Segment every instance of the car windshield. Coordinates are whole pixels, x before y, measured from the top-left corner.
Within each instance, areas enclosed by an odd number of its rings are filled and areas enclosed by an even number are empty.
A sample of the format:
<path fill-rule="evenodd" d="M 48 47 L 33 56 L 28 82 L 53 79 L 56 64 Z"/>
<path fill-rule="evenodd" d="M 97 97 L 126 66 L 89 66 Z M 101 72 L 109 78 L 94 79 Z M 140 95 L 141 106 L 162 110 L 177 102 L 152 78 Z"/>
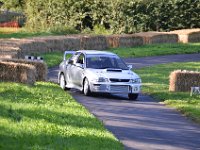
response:
<path fill-rule="evenodd" d="M 127 65 L 123 62 L 123 60 L 118 57 L 113 55 L 109 56 L 105 55 L 101 56 L 93 55 L 88 55 L 86 58 L 86 66 L 87 68 L 100 69 L 109 69 L 107 68 L 117 69 L 128 70 L 128 69 Z"/>

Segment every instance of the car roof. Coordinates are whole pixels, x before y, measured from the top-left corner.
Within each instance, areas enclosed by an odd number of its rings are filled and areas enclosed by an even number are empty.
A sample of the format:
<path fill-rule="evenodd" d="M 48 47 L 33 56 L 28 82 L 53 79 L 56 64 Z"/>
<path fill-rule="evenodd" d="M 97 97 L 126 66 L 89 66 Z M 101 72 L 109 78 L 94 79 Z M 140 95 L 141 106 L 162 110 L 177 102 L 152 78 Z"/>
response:
<path fill-rule="evenodd" d="M 80 50 L 76 52 L 78 52 L 85 53 L 83 54 L 90 55 L 115 55 L 115 56 L 117 55 L 111 52 L 104 51 L 92 50 Z"/>

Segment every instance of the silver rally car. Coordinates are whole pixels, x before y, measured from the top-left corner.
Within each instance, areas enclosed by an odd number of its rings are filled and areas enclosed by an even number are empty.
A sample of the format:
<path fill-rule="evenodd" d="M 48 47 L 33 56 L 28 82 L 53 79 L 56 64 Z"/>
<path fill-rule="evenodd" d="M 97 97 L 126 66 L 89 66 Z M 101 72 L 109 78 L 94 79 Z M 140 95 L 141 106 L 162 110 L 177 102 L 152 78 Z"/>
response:
<path fill-rule="evenodd" d="M 121 94 L 127 94 L 130 100 L 136 100 L 141 89 L 141 78 L 135 73 L 131 70 L 132 66 L 127 66 L 122 59 L 115 54 L 110 52 L 90 50 L 81 50 L 79 51 L 65 51 L 63 60 L 60 65 L 60 68 L 58 76 L 58 82 L 61 88 L 65 90 L 69 90 L 70 88 L 74 88 L 82 91 L 85 95 L 89 95 L 94 92 L 102 93 Z M 66 56 L 69 54 L 73 54 L 68 60 Z"/>

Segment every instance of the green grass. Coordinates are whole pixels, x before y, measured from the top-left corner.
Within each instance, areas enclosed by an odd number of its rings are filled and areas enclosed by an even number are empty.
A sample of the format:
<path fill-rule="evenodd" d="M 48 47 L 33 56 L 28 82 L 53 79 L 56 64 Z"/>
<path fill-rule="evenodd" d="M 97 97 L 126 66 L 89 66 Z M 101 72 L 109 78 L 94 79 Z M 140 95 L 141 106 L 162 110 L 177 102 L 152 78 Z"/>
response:
<path fill-rule="evenodd" d="M 134 70 L 141 76 L 143 83 L 143 92 L 147 93 L 151 95 L 155 98 L 160 101 L 162 101 L 166 104 L 172 107 L 174 107 L 190 118 L 199 123 L 200 123 L 200 95 L 195 95 L 191 97 L 189 92 L 170 92 L 168 91 L 169 87 L 169 78 L 170 72 L 178 69 L 189 70 L 200 70 L 200 62 L 189 62 L 187 63 L 175 63 L 160 65 L 155 65 L 157 66 L 142 68 L 144 69 Z"/>
<path fill-rule="evenodd" d="M 139 57 L 156 56 L 163 55 L 180 54 L 198 53 L 200 53 L 200 43 L 196 43 L 182 44 L 178 43 L 180 44 L 157 44 L 147 45 L 130 48 L 118 48 L 110 49 L 110 51 L 115 53 L 122 57 L 128 58 L 131 57 Z"/>
<path fill-rule="evenodd" d="M 47 64 L 48 67 L 52 67 L 60 64 L 63 59 L 63 56 L 64 52 L 53 52 L 49 53 L 46 53 L 41 55 L 44 59 L 44 60 Z"/>
<path fill-rule="evenodd" d="M 33 87 L 15 83 L 1 83 L 0 84 L 0 149 L 18 149 L 22 150 L 33 149 L 51 149 L 88 150 L 106 149 L 109 150 L 123 149 L 122 144 L 109 132 L 104 128 L 103 124 L 92 115 L 81 105 L 76 102 L 70 95 L 59 88 L 59 86 L 51 83 L 47 83 L 39 82 Z"/>
<path fill-rule="evenodd" d="M 66 27 L 55 27 L 48 30 L 50 31 L 42 31 L 38 32 L 34 31 L 35 32 L 31 31 L 27 30 L 29 29 L 23 28 L 17 28 L 19 29 L 13 28 L 1 28 L 0 26 L 0 38 L 23 38 L 32 37 L 45 36 L 62 35 L 72 34 L 76 34 L 80 33 L 76 30 L 72 28 Z"/>
<path fill-rule="evenodd" d="M 15 32 L 17 33 L 12 33 L 6 34 L 0 33 L 0 38 L 23 38 L 32 37 L 43 36 L 47 36 L 54 35 L 54 34 L 46 32 Z"/>

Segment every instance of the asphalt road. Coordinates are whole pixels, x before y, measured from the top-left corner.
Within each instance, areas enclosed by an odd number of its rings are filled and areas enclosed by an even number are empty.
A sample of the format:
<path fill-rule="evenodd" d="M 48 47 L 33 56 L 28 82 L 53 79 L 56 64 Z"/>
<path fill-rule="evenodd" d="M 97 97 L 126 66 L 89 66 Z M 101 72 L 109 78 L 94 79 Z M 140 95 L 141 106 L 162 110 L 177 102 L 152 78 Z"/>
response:
<path fill-rule="evenodd" d="M 174 109 L 170 108 L 159 103 L 154 100 L 149 96 L 141 94 L 138 99 L 138 101 L 128 101 L 127 95 L 96 95 L 89 97 L 87 97 L 75 90 L 71 90 L 70 92 L 75 99 L 83 105 L 93 114 L 101 120 L 102 120 L 106 128 L 114 134 L 124 145 L 126 150 L 193 150 L 200 149 L 200 125 L 198 125 L 189 120 Z M 186 55 L 174 55 L 154 57 L 139 58 L 129 59 L 125 59 L 126 63 L 133 64 L 134 68 L 139 68 L 147 66 L 151 66 L 157 64 L 175 62 L 200 61 L 200 54 L 190 54 Z M 57 75 L 58 67 L 49 69 L 49 77 L 50 81 L 57 82 Z"/>

